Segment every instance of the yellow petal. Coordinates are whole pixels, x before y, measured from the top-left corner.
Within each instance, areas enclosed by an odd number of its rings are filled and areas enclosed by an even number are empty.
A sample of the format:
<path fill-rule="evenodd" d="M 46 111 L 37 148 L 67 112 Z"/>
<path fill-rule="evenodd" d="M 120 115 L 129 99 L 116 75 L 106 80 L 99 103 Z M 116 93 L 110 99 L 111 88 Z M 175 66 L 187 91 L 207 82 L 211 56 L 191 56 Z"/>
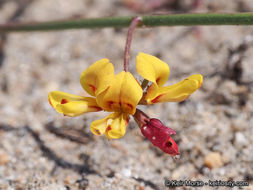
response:
<path fill-rule="evenodd" d="M 145 96 L 145 100 L 149 103 L 147 104 L 151 104 L 149 102 L 149 100 L 155 99 L 153 98 L 157 97 L 158 91 L 160 88 L 163 88 L 161 87 L 159 88 L 157 84 L 154 83 L 148 87 L 147 92 Z"/>
<path fill-rule="evenodd" d="M 114 73 L 114 68 L 112 64 L 113 63 L 110 63 L 109 59 L 101 59 L 93 64 L 88 68 L 84 71 L 82 73 L 80 77 L 80 82 L 82 86 L 90 95 L 94 96 L 100 92 L 106 89 L 110 81 L 110 78 L 113 77 Z"/>
<path fill-rule="evenodd" d="M 100 135 L 104 134 L 108 125 L 108 120 L 112 118 L 114 114 L 115 113 L 111 114 L 108 116 L 102 119 L 93 121 L 90 126 L 90 129 L 92 133 L 96 135 Z"/>
<path fill-rule="evenodd" d="M 95 98 L 78 96 L 63 92 L 59 91 L 53 91 L 49 93 L 48 98 L 50 103 L 52 107 L 56 109 L 56 111 L 65 115 L 70 116 L 76 116 L 80 115 L 84 113 L 91 112 L 101 111 L 102 109 L 97 105 L 96 100 Z"/>
<path fill-rule="evenodd" d="M 150 81 L 159 86 L 161 86 L 166 83 L 166 82 L 168 79 L 170 70 L 168 65 L 166 63 L 159 59 L 151 55 L 143 53 L 139 53 L 136 60 L 136 68 L 138 73 L 144 78 Z"/>
<path fill-rule="evenodd" d="M 151 99 L 148 98 L 148 92 L 146 97 L 145 98 L 148 104 L 152 104 L 160 102 L 178 102 L 182 101 L 186 99 L 195 91 L 202 86 L 203 79 L 202 75 L 198 74 L 191 76 L 176 84 L 170 86 L 164 87 L 160 87 L 157 92 L 157 94 L 155 98 Z"/>
<path fill-rule="evenodd" d="M 106 137 L 109 139 L 116 139 L 120 138 L 124 136 L 126 131 L 126 125 L 127 127 L 129 117 L 128 114 L 121 113 L 117 112 L 111 114 L 105 118 L 92 122 L 90 128 L 93 134 L 97 135 L 101 135 L 105 133 Z"/>
<path fill-rule="evenodd" d="M 142 96 L 142 89 L 138 82 L 136 80 L 131 73 L 123 71 L 122 71 L 111 79 L 111 82 L 108 88 L 102 92 L 97 96 L 97 102 L 100 107 L 107 111 L 111 112 L 111 111 L 128 113 L 129 114 L 134 114 L 138 103 Z"/>
<path fill-rule="evenodd" d="M 112 128 L 107 128 L 106 133 L 105 133 L 107 138 L 110 139 L 110 138 L 112 139 L 116 139 L 120 138 L 124 136 L 126 131 L 126 127 L 128 123 L 129 118 L 128 114 L 122 113 L 117 116 L 119 117 L 114 118 L 111 123 L 110 126 Z"/>

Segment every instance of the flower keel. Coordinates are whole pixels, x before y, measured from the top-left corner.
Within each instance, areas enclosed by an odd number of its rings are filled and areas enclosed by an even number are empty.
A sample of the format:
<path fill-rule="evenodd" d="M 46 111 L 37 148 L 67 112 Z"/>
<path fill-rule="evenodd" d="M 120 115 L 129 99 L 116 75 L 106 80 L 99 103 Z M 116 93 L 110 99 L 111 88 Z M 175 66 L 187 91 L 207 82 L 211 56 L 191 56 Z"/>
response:
<path fill-rule="evenodd" d="M 123 113 L 116 112 L 111 114 L 105 118 L 98 120 L 92 122 L 90 128 L 93 134 L 98 135 L 100 135 L 105 134 L 108 139 L 116 139 L 120 138 L 124 136 L 126 131 L 126 127 L 128 123 L 129 117 L 129 115 L 124 113 Z"/>

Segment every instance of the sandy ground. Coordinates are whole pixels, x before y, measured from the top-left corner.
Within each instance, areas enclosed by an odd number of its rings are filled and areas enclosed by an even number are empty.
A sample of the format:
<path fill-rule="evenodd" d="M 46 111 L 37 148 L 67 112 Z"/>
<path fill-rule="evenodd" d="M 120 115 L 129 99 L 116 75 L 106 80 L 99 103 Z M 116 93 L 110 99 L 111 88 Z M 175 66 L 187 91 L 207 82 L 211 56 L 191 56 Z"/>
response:
<path fill-rule="evenodd" d="M 75 30 L 58 32 L 14 33 L 1 36 L 0 47 L 0 190 L 25 189 L 62 190 L 69 189 L 134 190 L 170 189 L 164 186 L 164 179 L 177 180 L 201 180 L 205 182 L 212 180 L 220 180 L 247 181 L 251 186 L 243 189 L 252 189 L 253 181 L 253 95 L 252 91 L 253 71 L 253 28 L 248 26 L 212 26 L 208 27 L 166 27 L 138 29 L 135 33 L 131 51 L 131 71 L 140 79 L 135 70 L 135 58 L 139 51 L 157 56 L 169 64 L 171 72 L 168 84 L 172 84 L 192 74 L 200 73 L 205 76 L 202 88 L 196 92 L 184 103 L 167 103 L 146 107 L 139 107 L 150 116 L 158 118 L 177 132 L 174 137 L 179 146 L 181 158 L 176 160 L 152 146 L 150 142 L 144 139 L 132 118 L 123 139 L 108 141 L 104 136 L 100 137 L 94 136 L 89 130 L 89 125 L 93 120 L 103 118 L 107 113 L 91 113 L 75 118 L 64 117 L 51 108 L 47 100 L 48 93 L 53 90 L 59 90 L 79 95 L 87 95 L 80 86 L 79 79 L 81 72 L 94 62 L 105 57 L 110 59 L 119 73 L 123 67 L 123 54 L 127 29 Z M 121 15 L 134 15 L 139 12 L 156 13 L 197 11 L 202 12 L 226 11 L 231 12 L 253 11 L 253 1 L 209 0 L 203 1 L 199 7 L 193 7 L 185 1 L 176 6 L 169 5 L 156 8 L 134 9 L 126 5 L 131 1 L 101 0 L 24 0 L 20 1 L 2 0 L 0 4 L 0 23 L 11 21 L 38 21 L 60 19 L 71 17 L 95 17 Z M 196 188 L 182 186 L 175 189 L 194 189 Z M 217 189 L 219 188 L 206 186 L 202 189 Z M 229 189 L 224 187 L 218 189 Z"/>

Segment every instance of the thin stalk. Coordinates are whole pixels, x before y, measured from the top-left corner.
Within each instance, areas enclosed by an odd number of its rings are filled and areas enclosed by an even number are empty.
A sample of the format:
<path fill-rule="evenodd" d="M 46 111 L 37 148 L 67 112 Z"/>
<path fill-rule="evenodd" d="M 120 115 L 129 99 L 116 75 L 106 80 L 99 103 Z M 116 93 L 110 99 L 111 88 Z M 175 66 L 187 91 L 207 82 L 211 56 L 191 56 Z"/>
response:
<path fill-rule="evenodd" d="M 134 30 L 140 23 L 141 25 L 142 19 L 141 17 L 133 17 L 133 18 L 130 25 L 128 30 L 126 42 L 124 54 L 124 71 L 128 72 L 129 68 L 130 51 L 131 43 Z"/>
<path fill-rule="evenodd" d="M 142 24 L 138 26 L 154 27 L 161 26 L 175 26 L 210 25 L 253 25 L 253 13 L 234 13 L 226 14 L 216 13 L 214 14 L 185 14 L 163 15 L 141 16 L 142 20 Z M 23 23 L 8 23 L 0 25 L 0 33 L 28 31 L 46 31 L 55 30 L 78 29 L 83 29 L 100 28 L 111 27 L 118 28 L 127 27 L 131 24 L 132 16 L 126 17 L 108 17 L 100 18 L 78 19 L 66 20 L 45 22 Z"/>
<path fill-rule="evenodd" d="M 149 116 L 144 113 L 144 112 L 137 108 L 136 107 L 136 111 L 134 115 L 133 114 L 134 119 L 138 125 L 139 127 L 140 128 L 141 128 L 149 122 L 150 120 Z"/>
<path fill-rule="evenodd" d="M 141 86 L 143 90 L 144 90 L 146 86 L 147 86 L 149 81 L 145 79 L 142 81 L 142 82 Z"/>

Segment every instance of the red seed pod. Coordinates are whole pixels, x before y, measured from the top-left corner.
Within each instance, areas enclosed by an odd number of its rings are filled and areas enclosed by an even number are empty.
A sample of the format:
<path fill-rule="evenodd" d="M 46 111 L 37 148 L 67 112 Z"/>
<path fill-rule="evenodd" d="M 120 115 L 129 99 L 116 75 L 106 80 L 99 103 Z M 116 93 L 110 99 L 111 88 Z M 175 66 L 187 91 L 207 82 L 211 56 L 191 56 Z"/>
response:
<path fill-rule="evenodd" d="M 169 155 L 174 156 L 179 155 L 179 151 L 176 142 L 172 139 L 171 135 L 175 135 L 176 133 L 174 130 L 168 127 L 164 126 L 162 122 L 160 120 L 153 118 L 149 118 L 145 113 L 138 109 L 136 109 L 136 113 L 133 115 L 135 120 L 140 128 L 143 135 L 152 142 L 153 145 L 159 148 L 166 153 L 171 154 Z"/>
<path fill-rule="evenodd" d="M 174 141 L 170 135 L 173 135 L 177 133 L 174 130 L 163 125 L 161 121 L 153 118 L 154 119 L 150 119 L 150 120 L 147 124 L 140 128 L 143 135 L 151 141 L 153 145 L 159 148 L 166 153 L 167 153 L 173 156 L 178 155 L 179 155 L 178 147 L 175 141 Z"/>

